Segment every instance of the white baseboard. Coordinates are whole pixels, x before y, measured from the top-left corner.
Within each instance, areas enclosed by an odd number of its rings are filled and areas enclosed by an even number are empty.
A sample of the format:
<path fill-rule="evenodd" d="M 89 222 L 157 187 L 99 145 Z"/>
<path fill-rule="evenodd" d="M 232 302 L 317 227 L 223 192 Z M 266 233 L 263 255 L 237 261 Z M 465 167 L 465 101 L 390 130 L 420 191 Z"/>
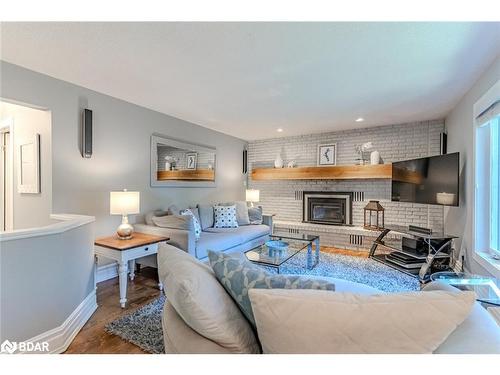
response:
<path fill-rule="evenodd" d="M 118 276 L 117 264 L 118 263 L 114 262 L 112 263 L 100 266 L 97 267 L 96 276 L 96 283 L 98 283 L 114 278 Z"/>
<path fill-rule="evenodd" d="M 26 341 L 35 343 L 48 342 L 49 353 L 54 354 L 61 353 L 66 350 L 82 327 L 86 323 L 97 308 L 96 296 L 96 292 L 94 289 L 70 315 L 60 326 L 36 336 L 31 339 Z M 39 352 L 43 354 L 47 352 Z"/>

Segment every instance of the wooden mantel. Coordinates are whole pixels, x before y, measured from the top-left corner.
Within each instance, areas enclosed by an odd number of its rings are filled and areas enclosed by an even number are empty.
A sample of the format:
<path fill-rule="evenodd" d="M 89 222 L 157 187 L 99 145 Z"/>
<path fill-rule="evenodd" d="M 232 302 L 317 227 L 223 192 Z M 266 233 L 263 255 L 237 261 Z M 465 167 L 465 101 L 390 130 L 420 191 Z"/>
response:
<path fill-rule="evenodd" d="M 189 170 L 180 170 L 158 171 L 157 174 L 157 179 L 161 181 L 170 180 L 175 180 L 198 181 L 214 181 L 215 177 L 215 171 L 211 169 L 201 169 Z"/>
<path fill-rule="evenodd" d="M 253 180 L 333 180 L 337 179 L 341 180 L 354 179 L 392 179 L 392 164 L 381 164 L 379 165 L 354 165 L 336 166 L 314 167 L 282 168 L 261 168 L 253 169 L 251 176 Z"/>

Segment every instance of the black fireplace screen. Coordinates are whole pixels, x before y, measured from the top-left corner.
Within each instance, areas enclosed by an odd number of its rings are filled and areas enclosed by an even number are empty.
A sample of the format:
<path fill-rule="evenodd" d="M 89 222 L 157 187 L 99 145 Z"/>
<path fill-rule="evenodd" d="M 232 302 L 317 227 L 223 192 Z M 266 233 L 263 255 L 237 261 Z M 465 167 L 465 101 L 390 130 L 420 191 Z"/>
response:
<path fill-rule="evenodd" d="M 308 192 L 304 194 L 304 209 L 303 216 L 304 222 L 335 225 L 340 225 L 351 224 L 350 213 L 351 215 L 351 196 L 349 193 L 329 194 L 321 192 L 320 193 Z"/>
<path fill-rule="evenodd" d="M 309 201 L 309 220 L 327 222 L 336 224 L 340 224 L 345 223 L 345 218 L 346 204 L 345 199 L 329 198 L 330 199 L 316 198 L 311 198 Z"/>

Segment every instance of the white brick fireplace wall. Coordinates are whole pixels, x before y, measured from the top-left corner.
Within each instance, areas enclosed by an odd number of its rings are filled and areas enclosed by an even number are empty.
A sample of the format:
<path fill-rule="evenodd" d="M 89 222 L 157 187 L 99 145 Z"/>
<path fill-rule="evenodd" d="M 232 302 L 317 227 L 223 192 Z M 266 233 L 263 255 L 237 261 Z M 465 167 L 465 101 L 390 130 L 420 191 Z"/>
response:
<path fill-rule="evenodd" d="M 324 245 L 352 248 L 366 248 L 370 245 L 366 239 L 362 245 L 354 244 L 350 234 L 367 234 L 360 228 L 363 224 L 363 208 L 369 200 L 379 200 L 385 209 L 385 224 L 399 224 L 403 225 L 414 224 L 439 230 L 443 229 L 443 208 L 438 206 L 391 202 L 391 182 L 387 180 L 288 180 L 254 181 L 249 177 L 248 184 L 249 188 L 260 190 L 260 201 L 265 213 L 275 213 L 276 228 L 293 228 L 303 231 L 316 231 L 322 233 L 321 240 Z M 356 145 L 371 141 L 375 149 L 379 151 L 385 163 L 440 154 L 440 134 L 444 129 L 444 120 L 428 121 L 327 133 L 269 139 L 249 142 L 248 148 L 249 176 L 253 167 L 273 167 L 278 152 L 286 163 L 294 159 L 298 166 L 316 166 L 318 144 L 337 142 L 337 165 L 353 165 L 358 156 L 355 151 Z M 302 223 L 302 191 L 344 191 L 361 192 L 353 203 L 353 228 Z"/>

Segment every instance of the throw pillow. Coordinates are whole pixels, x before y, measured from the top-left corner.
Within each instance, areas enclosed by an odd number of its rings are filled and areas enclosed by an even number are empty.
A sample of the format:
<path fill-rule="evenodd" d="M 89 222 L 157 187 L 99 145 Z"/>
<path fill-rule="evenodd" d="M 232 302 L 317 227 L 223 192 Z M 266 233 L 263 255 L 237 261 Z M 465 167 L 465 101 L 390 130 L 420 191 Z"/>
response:
<path fill-rule="evenodd" d="M 181 215 L 187 216 L 191 216 L 193 217 L 194 231 L 196 240 L 198 240 L 200 238 L 201 232 L 201 227 L 199 221 L 191 209 L 185 209 L 181 211 Z"/>
<path fill-rule="evenodd" d="M 248 293 L 250 289 L 255 288 L 271 289 L 275 288 L 286 289 L 306 289 L 335 290 L 335 285 L 327 280 L 317 279 L 311 279 L 303 276 L 293 275 L 277 275 L 271 274 L 260 267 L 256 267 L 248 261 L 219 252 L 208 251 L 208 255 L 211 267 L 214 271 L 217 278 L 239 306 L 241 310 L 253 326 L 256 326 Z"/>
<path fill-rule="evenodd" d="M 149 212 L 145 216 L 145 223 L 148 225 L 154 226 L 155 225 L 152 219 L 154 217 L 160 217 L 168 215 L 168 212 L 164 210 L 157 210 Z"/>
<path fill-rule="evenodd" d="M 212 205 L 204 204 L 199 204 L 198 207 L 199 214 L 200 218 L 200 222 L 202 230 L 204 230 L 208 228 L 213 227 L 214 223 L 214 209 Z"/>
<path fill-rule="evenodd" d="M 250 222 L 247 204 L 245 201 L 235 201 L 237 202 L 233 202 L 221 203 L 218 205 L 223 206 L 236 206 L 236 218 L 239 226 L 248 225 L 250 224 Z"/>
<path fill-rule="evenodd" d="M 159 276 L 166 287 L 165 292 L 168 301 L 175 309 L 177 313 L 188 326 L 201 335 L 234 353 L 254 354 L 260 352 L 259 345 L 251 327 L 231 298 L 217 280 L 211 268 L 184 251 L 168 244 L 160 244 L 158 254 Z"/>
<path fill-rule="evenodd" d="M 160 217 L 153 216 L 151 219 L 156 226 L 164 228 L 181 229 L 179 230 L 195 231 L 194 222 L 194 216 L 190 215 L 168 215 Z"/>
<path fill-rule="evenodd" d="M 201 222 L 198 208 L 196 207 L 191 207 L 190 205 L 189 209 L 193 214 L 200 224 L 201 227 Z"/>
<path fill-rule="evenodd" d="M 250 223 L 250 224 L 254 225 L 258 225 L 263 223 L 262 208 L 263 207 L 250 207 L 248 208 L 248 212 Z"/>
<path fill-rule="evenodd" d="M 214 228 L 238 228 L 238 223 L 236 217 L 236 208 L 233 204 L 233 206 L 215 206 L 214 209 L 215 220 L 214 223 Z"/>
<path fill-rule="evenodd" d="M 363 295 L 337 292 L 333 293 L 310 290 L 293 291 L 285 290 L 265 290 L 251 289 L 249 294 L 256 321 L 258 334 L 264 353 L 336 354 L 413 353 L 432 353 L 465 319 L 470 313 L 475 300 L 474 292 L 453 293 L 442 291 Z"/>
<path fill-rule="evenodd" d="M 167 210 L 169 215 L 179 215 L 180 213 L 180 211 L 178 207 L 174 204 L 173 204 L 169 206 Z"/>

